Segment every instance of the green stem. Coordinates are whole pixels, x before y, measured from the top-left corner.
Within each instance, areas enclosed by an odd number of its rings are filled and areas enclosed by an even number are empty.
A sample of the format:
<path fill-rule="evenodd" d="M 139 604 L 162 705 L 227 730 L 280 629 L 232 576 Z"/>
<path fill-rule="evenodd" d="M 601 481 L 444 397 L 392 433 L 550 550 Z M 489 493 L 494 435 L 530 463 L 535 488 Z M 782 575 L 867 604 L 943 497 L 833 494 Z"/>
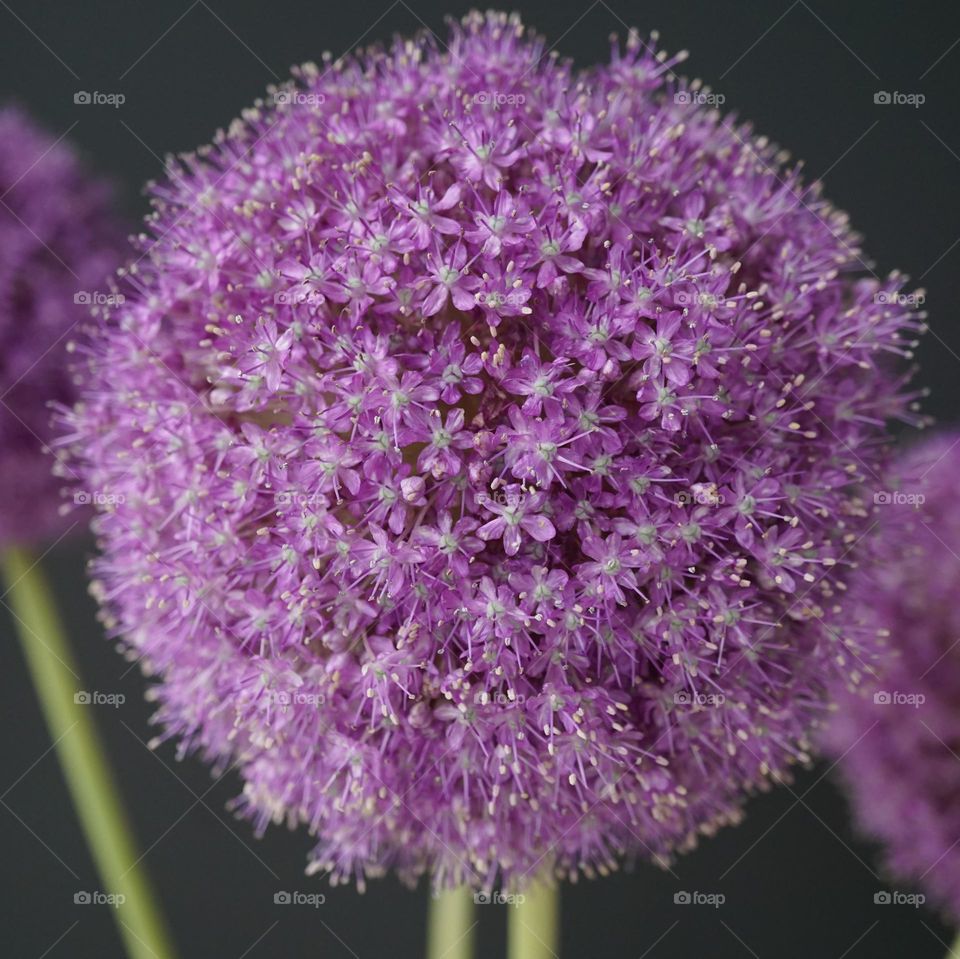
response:
<path fill-rule="evenodd" d="M 960 959 L 960 933 L 958 933 L 951 947 L 948 955 L 945 959 Z"/>
<path fill-rule="evenodd" d="M 431 899 L 429 909 L 427 943 L 427 959 L 473 959 L 473 930 L 476 924 L 473 920 L 474 900 L 472 890 L 467 886 L 462 886 L 456 889 L 444 892 Z"/>
<path fill-rule="evenodd" d="M 157 908 L 111 773 L 93 721 L 91 707 L 76 703 L 77 672 L 51 596 L 38 564 L 24 549 L 13 547 L 0 554 L 0 564 L 16 626 L 30 674 L 76 810 L 106 893 L 124 897 L 119 907 L 111 909 L 130 959 L 171 959 L 175 954 L 163 921 Z"/>
<path fill-rule="evenodd" d="M 523 902 L 508 909 L 508 959 L 556 959 L 559 955 L 559 891 L 557 885 L 549 880 L 532 884 L 524 893 Z"/>

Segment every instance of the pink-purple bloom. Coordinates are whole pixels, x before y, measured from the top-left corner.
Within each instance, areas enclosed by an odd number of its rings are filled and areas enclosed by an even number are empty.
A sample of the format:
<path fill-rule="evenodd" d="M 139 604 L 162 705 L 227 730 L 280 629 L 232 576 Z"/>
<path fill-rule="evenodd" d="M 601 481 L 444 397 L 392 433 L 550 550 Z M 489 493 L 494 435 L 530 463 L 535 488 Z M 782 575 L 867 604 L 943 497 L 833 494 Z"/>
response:
<path fill-rule="evenodd" d="M 850 631 L 877 637 L 889 645 L 888 654 L 871 668 L 855 663 L 865 674 L 858 690 L 840 690 L 836 717 L 827 732 L 827 745 L 850 796 L 855 818 L 865 832 L 882 843 L 885 861 L 894 880 L 919 885 L 938 906 L 960 919 L 960 641 L 960 501 L 957 494 L 957 477 L 960 472 L 960 434 L 953 432 L 932 439 L 910 451 L 896 467 L 894 480 L 876 491 L 878 532 L 851 585 Z"/>
<path fill-rule="evenodd" d="M 116 494 L 97 517 L 96 585 L 110 628 L 154 675 L 162 734 L 242 773 L 242 808 L 263 830 L 270 821 L 306 824 L 317 837 L 310 868 L 347 880 L 397 870 L 405 879 L 521 885 L 542 869 L 592 875 L 636 854 L 662 859 L 737 816 L 743 798 L 805 759 L 830 678 L 873 654 L 843 644 L 843 591 L 855 545 L 872 521 L 859 489 L 883 460 L 884 421 L 910 415 L 902 379 L 889 371 L 923 324 L 898 295 L 903 278 L 866 279 L 848 222 L 748 127 L 696 106 L 672 71 L 681 57 L 658 56 L 633 32 L 607 65 L 578 74 L 512 17 L 472 14 L 441 44 L 427 36 L 295 71 L 296 80 L 244 114 L 216 145 L 176 162 L 154 194 L 155 212 L 126 301 L 87 344 L 84 400 L 64 418 L 75 463 L 90 486 Z"/>
<path fill-rule="evenodd" d="M 70 332 L 108 292 L 104 282 L 118 262 L 121 236 L 109 212 L 109 192 L 104 184 L 89 178 L 67 143 L 40 130 L 20 109 L 0 108 L 0 545 L 35 542 L 60 535 L 78 520 L 60 513 L 62 481 L 52 475 L 53 460 L 47 446 L 52 437 L 50 404 L 72 402 L 76 395 L 67 368 L 66 347 Z"/>

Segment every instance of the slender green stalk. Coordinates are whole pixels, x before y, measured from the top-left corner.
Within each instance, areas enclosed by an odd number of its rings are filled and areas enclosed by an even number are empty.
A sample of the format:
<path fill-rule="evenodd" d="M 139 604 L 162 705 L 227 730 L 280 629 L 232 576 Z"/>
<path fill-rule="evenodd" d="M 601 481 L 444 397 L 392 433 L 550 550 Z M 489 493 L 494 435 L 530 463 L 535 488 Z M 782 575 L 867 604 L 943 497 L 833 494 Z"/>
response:
<path fill-rule="evenodd" d="M 11 609 L 32 680 L 76 810 L 106 893 L 117 896 L 118 907 L 110 910 L 114 916 L 130 959 L 172 959 L 174 952 L 143 867 L 139 860 L 133 837 L 88 706 L 75 702 L 77 670 L 55 610 L 53 599 L 37 563 L 25 550 L 13 547 L 0 555 L 0 567 L 8 589 L 5 597 Z"/>
<path fill-rule="evenodd" d="M 960 959 L 960 934 L 959 932 L 951 947 L 948 955 L 945 959 Z"/>
<path fill-rule="evenodd" d="M 559 955 L 559 920 L 560 910 L 558 885 L 548 880 L 534 884 L 524 892 L 524 900 L 519 904 L 508 909 L 508 959 L 556 959 Z"/>
<path fill-rule="evenodd" d="M 476 923 L 473 919 L 474 901 L 472 890 L 467 886 L 462 886 L 454 890 L 445 892 L 431 899 L 429 910 L 427 941 L 427 959 L 472 959 L 474 950 L 473 931 Z"/>

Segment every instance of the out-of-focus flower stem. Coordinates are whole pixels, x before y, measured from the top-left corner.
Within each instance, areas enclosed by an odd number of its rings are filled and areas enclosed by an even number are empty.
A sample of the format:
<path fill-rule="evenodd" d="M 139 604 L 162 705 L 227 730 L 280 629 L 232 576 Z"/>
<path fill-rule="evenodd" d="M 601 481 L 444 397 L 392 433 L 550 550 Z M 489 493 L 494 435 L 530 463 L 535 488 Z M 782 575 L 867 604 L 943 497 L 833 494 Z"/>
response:
<path fill-rule="evenodd" d="M 112 910 L 129 959 L 173 959 L 175 953 L 138 853 L 105 753 L 94 724 L 91 707 L 74 701 L 79 688 L 78 675 L 52 597 L 36 560 L 25 549 L 14 547 L 0 553 L 0 567 L 6 587 L 5 603 L 10 607 L 29 671 L 78 816 L 104 887 L 103 892 L 117 896 L 118 907 Z"/>
<path fill-rule="evenodd" d="M 548 879 L 537 881 L 524 891 L 522 903 L 508 909 L 508 959 L 556 959 L 559 955 L 559 920 L 560 916 L 559 889 L 556 883 Z"/>
<path fill-rule="evenodd" d="M 960 934 L 959 932 L 954 940 L 946 959 L 960 959 Z"/>
<path fill-rule="evenodd" d="M 474 900 L 471 888 L 465 885 L 442 893 L 430 900 L 427 941 L 427 959 L 472 959 L 474 952 L 473 931 L 477 921 L 473 918 Z"/>

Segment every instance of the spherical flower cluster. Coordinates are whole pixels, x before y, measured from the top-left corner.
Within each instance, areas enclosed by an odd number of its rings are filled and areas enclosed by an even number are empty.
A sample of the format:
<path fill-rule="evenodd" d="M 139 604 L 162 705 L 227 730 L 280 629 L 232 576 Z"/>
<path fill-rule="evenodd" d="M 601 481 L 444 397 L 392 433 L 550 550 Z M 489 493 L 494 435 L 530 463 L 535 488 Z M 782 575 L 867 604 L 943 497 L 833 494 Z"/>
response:
<path fill-rule="evenodd" d="M 74 394 L 66 367 L 65 341 L 71 329 L 86 316 L 108 273 L 117 266 L 121 239 L 109 217 L 107 187 L 88 179 L 68 146 L 38 129 L 19 109 L 8 107 L 0 109 L 0 546 L 40 540 L 60 534 L 77 520 L 60 515 L 62 481 L 54 479 L 46 445 L 52 436 L 50 403 L 72 401 Z"/>
<path fill-rule="evenodd" d="M 864 658 L 839 632 L 839 594 L 856 540 L 871 522 L 856 486 L 878 464 L 883 423 L 910 405 L 885 363 L 906 352 L 920 322 L 899 293 L 903 279 L 866 280 L 848 223 L 750 130 L 701 107 L 668 59 L 632 35 L 606 66 L 580 74 L 553 56 L 511 16 L 471 14 L 443 46 L 424 37 L 300 71 L 200 152 L 171 166 L 130 284 L 137 291 L 88 344 L 83 401 L 67 419 L 68 440 L 90 485 L 116 494 L 97 519 L 96 585 L 109 627 L 152 672 L 164 734 L 242 771 L 242 809 L 258 822 L 305 823 L 319 839 L 310 866 L 342 880 L 397 869 L 403 877 L 521 885 L 537 871 L 592 875 L 635 853 L 662 859 L 736 816 L 742 797 L 804 758 L 829 677 Z"/>
<path fill-rule="evenodd" d="M 841 691 L 835 719 L 826 732 L 826 742 L 851 797 L 854 812 L 862 828 L 885 845 L 887 864 L 897 880 L 919 883 L 939 905 L 960 919 L 960 761 L 960 606 L 960 506 L 956 482 L 960 467 L 960 434 L 934 438 L 909 453 L 897 467 L 898 480 L 877 493 L 880 530 L 873 543 L 870 562 L 864 561 L 851 585 L 851 612 L 858 627 L 889 641 L 890 650 L 860 695 Z"/>

